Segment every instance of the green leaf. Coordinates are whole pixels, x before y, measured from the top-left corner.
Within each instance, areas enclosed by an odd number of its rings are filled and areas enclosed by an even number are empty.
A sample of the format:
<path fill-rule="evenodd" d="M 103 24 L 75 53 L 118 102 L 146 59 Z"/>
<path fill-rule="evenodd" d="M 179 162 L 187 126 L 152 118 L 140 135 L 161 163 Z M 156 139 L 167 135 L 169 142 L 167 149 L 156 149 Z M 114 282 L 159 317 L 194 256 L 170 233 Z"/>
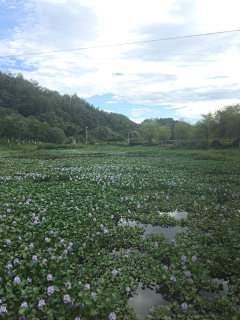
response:
<path fill-rule="evenodd" d="M 117 293 L 113 293 L 112 296 L 114 299 L 115 300 L 120 300 L 121 298 L 121 296 Z"/>

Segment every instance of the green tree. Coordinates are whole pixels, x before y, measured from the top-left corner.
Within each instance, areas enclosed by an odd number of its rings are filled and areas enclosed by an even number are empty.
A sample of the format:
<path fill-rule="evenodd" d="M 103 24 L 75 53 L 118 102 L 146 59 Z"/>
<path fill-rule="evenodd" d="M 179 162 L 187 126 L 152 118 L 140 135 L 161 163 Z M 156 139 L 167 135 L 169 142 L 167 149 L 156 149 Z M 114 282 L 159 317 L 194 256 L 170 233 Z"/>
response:
<path fill-rule="evenodd" d="M 51 128 L 50 128 L 49 132 L 48 139 L 49 142 L 58 143 L 63 143 L 63 142 L 66 138 L 64 131 L 62 129 L 55 127 Z"/>
<path fill-rule="evenodd" d="M 158 139 L 159 130 L 159 126 L 157 122 L 155 121 L 150 121 L 148 122 L 144 122 L 141 127 L 142 135 L 144 139 L 150 143 L 154 142 L 153 141 Z"/>
<path fill-rule="evenodd" d="M 158 130 L 158 136 L 160 141 L 164 141 L 169 140 L 172 134 L 172 129 L 171 131 L 170 125 L 162 125 L 164 126 L 160 126 Z"/>
<path fill-rule="evenodd" d="M 239 121 L 240 108 L 240 104 L 237 104 L 233 105 L 226 106 L 222 109 L 218 110 L 215 113 L 216 129 L 216 135 L 217 135 L 221 138 L 226 140 L 228 137 L 229 141 L 233 138 L 238 138 L 239 136 L 239 131 L 238 129 L 240 124 Z"/>
<path fill-rule="evenodd" d="M 189 139 L 190 137 L 192 126 L 190 124 L 183 121 L 181 121 L 176 124 L 173 131 L 174 137 L 174 139 L 178 140 L 182 140 Z"/>
<path fill-rule="evenodd" d="M 209 138 L 213 137 L 215 129 L 215 120 L 213 115 L 210 111 L 209 113 L 200 115 L 202 116 L 202 120 L 198 122 L 198 127 L 201 139 L 202 138 L 204 138 L 208 140 Z"/>

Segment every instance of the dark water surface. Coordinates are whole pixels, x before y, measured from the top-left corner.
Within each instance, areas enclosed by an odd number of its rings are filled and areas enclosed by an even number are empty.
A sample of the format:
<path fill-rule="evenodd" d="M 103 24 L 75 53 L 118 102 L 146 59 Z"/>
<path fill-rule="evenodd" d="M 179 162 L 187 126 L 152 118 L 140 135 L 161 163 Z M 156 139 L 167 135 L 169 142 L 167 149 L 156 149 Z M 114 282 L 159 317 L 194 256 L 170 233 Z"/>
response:
<path fill-rule="evenodd" d="M 144 320 L 149 313 L 150 309 L 153 305 L 169 305 L 172 301 L 168 294 L 158 291 L 157 286 L 145 287 L 140 282 L 133 297 L 129 298 L 128 305 L 133 308 L 139 320 Z M 177 232 L 181 230 L 187 230 L 187 227 L 182 227 L 178 226 L 166 228 L 159 226 L 154 226 L 150 224 L 145 225 L 140 223 L 139 226 L 144 228 L 145 230 L 142 238 L 145 238 L 146 235 L 152 232 L 158 233 L 162 233 L 167 239 L 171 240 L 175 238 Z M 219 289 L 215 291 L 209 291 L 201 290 L 199 295 L 214 299 L 214 297 L 218 294 L 226 295 L 228 289 L 227 282 L 222 279 L 212 279 L 219 284 Z M 176 212 L 167 213 L 177 219 L 186 218 L 188 213 L 184 212 Z M 133 227 L 137 225 L 137 221 L 126 221 L 125 219 L 121 219 L 120 222 L 121 224 L 125 224 L 129 223 L 129 226 Z"/>

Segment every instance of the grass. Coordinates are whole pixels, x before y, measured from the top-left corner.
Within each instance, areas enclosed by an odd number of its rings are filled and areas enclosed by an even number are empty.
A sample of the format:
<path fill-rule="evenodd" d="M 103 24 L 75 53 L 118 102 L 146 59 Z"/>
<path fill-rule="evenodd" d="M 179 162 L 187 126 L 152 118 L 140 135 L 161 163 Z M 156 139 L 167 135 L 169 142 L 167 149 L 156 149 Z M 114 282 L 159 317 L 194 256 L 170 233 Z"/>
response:
<path fill-rule="evenodd" d="M 227 161 L 236 162 L 240 162 L 240 148 L 217 149 L 199 150 L 171 150 L 166 146 L 138 146 L 128 147 L 108 145 L 99 145 L 92 146 L 94 145 L 84 145 L 79 148 L 78 145 L 75 146 L 79 153 L 86 154 L 98 155 L 103 154 L 107 155 L 110 151 L 116 151 L 125 153 L 130 156 L 138 155 L 142 155 L 142 156 L 151 154 L 156 155 L 162 154 L 177 155 L 183 157 L 187 157 L 203 159 L 207 160 L 207 159 Z M 19 157 L 50 159 L 67 157 L 71 154 L 72 157 L 75 149 L 69 149 L 68 154 L 64 149 L 58 150 L 54 149 L 50 150 L 45 149 L 37 150 L 39 143 L 35 144 L 27 142 L 26 141 L 24 145 L 21 141 L 19 145 L 14 139 L 10 147 L 9 143 L 4 138 L 0 138 L 0 155 L 9 154 Z"/>

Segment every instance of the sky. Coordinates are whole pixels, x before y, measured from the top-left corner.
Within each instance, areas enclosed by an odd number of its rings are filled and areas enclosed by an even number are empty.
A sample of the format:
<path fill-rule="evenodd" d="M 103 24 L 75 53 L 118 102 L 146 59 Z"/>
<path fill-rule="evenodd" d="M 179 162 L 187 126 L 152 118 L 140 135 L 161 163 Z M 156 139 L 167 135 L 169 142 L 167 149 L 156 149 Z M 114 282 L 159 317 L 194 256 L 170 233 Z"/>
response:
<path fill-rule="evenodd" d="M 105 111 L 123 114 L 139 124 L 145 119 L 170 117 L 176 120 L 181 119 L 193 124 L 200 120 L 202 114 L 217 110 L 234 103 L 240 103 L 240 83 L 239 79 L 240 63 L 240 35 L 239 0 L 222 1 L 216 0 L 170 0 L 166 1 L 152 0 L 144 1 L 126 0 L 0 0 L 0 68 L 1 72 L 21 73 L 27 80 L 34 79 L 44 87 L 57 91 L 61 94 L 76 94 L 95 106 Z"/>

